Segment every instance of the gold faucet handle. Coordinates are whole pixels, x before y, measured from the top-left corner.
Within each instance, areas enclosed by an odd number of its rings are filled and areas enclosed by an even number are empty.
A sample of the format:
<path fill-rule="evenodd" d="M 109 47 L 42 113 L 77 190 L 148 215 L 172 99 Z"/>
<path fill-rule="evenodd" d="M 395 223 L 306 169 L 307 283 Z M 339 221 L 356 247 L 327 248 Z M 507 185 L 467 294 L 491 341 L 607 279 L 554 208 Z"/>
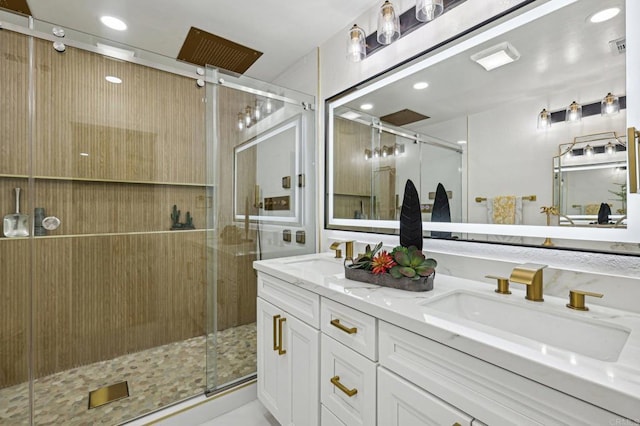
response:
<path fill-rule="evenodd" d="M 333 250 L 335 250 L 335 258 L 341 258 L 342 256 L 342 251 L 339 247 L 341 243 L 342 245 L 342 241 L 335 241 L 330 245 L 330 249 Z"/>
<path fill-rule="evenodd" d="M 601 298 L 603 297 L 603 294 L 599 293 L 585 291 L 574 289 L 569 291 L 569 296 L 570 302 L 566 306 L 571 309 L 583 311 L 588 311 L 589 309 L 585 304 L 585 296 Z"/>
<path fill-rule="evenodd" d="M 497 281 L 497 287 L 495 290 L 496 293 L 503 294 L 511 294 L 511 291 L 509 289 L 509 279 L 505 277 L 501 277 L 492 275 L 486 275 L 485 278 L 496 279 Z"/>

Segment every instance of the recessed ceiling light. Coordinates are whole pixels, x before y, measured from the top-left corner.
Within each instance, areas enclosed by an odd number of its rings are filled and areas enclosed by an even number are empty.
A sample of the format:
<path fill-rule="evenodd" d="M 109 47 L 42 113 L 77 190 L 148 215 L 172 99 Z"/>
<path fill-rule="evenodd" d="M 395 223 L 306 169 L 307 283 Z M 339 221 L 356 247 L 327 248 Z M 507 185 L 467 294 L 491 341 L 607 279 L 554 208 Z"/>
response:
<path fill-rule="evenodd" d="M 504 42 L 486 49 L 471 56 L 471 60 L 475 61 L 488 71 L 492 70 L 499 67 L 515 61 L 519 59 L 520 55 L 516 49 L 511 44 Z"/>
<path fill-rule="evenodd" d="M 123 31 L 127 29 L 127 26 L 125 22 L 117 18 L 110 16 L 103 16 L 99 19 L 104 25 L 112 29 L 120 31 Z"/>
<path fill-rule="evenodd" d="M 339 115 L 345 119 L 354 120 L 360 117 L 360 114 L 357 113 L 353 111 L 348 111 L 341 114 Z"/>
<path fill-rule="evenodd" d="M 593 23 L 598 23 L 606 21 L 618 15 L 620 11 L 620 9 L 616 7 L 612 8 L 609 8 L 598 12 L 590 16 L 589 21 Z"/>
<path fill-rule="evenodd" d="M 416 90 L 421 90 L 426 88 L 430 85 L 426 82 L 418 82 L 414 84 L 413 87 Z"/>
<path fill-rule="evenodd" d="M 359 107 L 363 110 L 371 110 L 373 107 L 373 105 L 369 103 L 364 103 L 366 104 L 363 104 Z"/>
<path fill-rule="evenodd" d="M 111 83 L 118 84 L 122 83 L 122 79 L 118 78 L 119 77 L 109 75 L 105 77 L 106 80 Z"/>

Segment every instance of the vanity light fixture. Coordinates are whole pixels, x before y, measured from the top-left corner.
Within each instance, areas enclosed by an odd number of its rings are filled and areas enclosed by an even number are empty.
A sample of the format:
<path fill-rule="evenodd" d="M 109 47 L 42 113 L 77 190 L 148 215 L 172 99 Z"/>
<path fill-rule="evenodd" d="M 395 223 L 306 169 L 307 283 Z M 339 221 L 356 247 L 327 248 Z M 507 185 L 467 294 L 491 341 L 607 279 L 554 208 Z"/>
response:
<path fill-rule="evenodd" d="M 611 115 L 619 112 L 620 109 L 619 98 L 610 92 L 601 100 L 601 115 Z"/>
<path fill-rule="evenodd" d="M 118 18 L 111 16 L 103 16 L 99 19 L 103 24 L 109 28 L 119 31 L 123 31 L 127 29 L 127 26 L 125 22 Z"/>
<path fill-rule="evenodd" d="M 354 24 L 352 28 L 349 30 L 347 42 L 347 59 L 353 62 L 360 62 L 366 58 L 366 34 L 361 28 Z"/>
<path fill-rule="evenodd" d="M 620 9 L 616 7 L 612 8 L 605 9 L 595 13 L 589 17 L 589 21 L 593 23 L 600 23 L 611 19 L 619 14 Z"/>
<path fill-rule="evenodd" d="M 242 131 L 244 128 L 244 117 L 243 113 L 238 113 L 238 120 L 237 124 L 238 130 Z"/>
<path fill-rule="evenodd" d="M 365 149 L 365 160 L 368 160 L 372 158 L 372 153 L 370 149 Z"/>
<path fill-rule="evenodd" d="M 385 145 L 385 146 L 382 147 L 381 152 L 383 158 L 386 158 L 388 155 L 390 148 Z"/>
<path fill-rule="evenodd" d="M 538 115 L 537 125 L 538 129 L 542 129 L 547 128 L 551 126 L 551 113 L 544 108 L 543 109 Z"/>
<path fill-rule="evenodd" d="M 582 118 L 582 106 L 574 101 L 567 107 L 565 115 L 565 121 L 570 122 L 579 122 Z"/>
<path fill-rule="evenodd" d="M 375 158 L 379 158 L 380 156 L 380 150 L 379 148 L 375 148 L 373 153 L 373 157 Z"/>
<path fill-rule="evenodd" d="M 584 149 L 585 155 L 589 156 L 593 156 L 594 154 L 594 148 L 590 145 L 588 144 Z"/>
<path fill-rule="evenodd" d="M 265 113 L 267 114 L 271 114 L 273 110 L 273 104 L 270 98 L 267 98 L 265 102 Z"/>
<path fill-rule="evenodd" d="M 404 153 L 405 151 L 405 145 L 396 143 L 394 146 L 394 155 L 398 156 Z"/>
<path fill-rule="evenodd" d="M 251 126 L 253 120 L 252 117 L 252 108 L 249 106 L 247 106 L 245 110 L 244 119 L 245 125 L 247 128 Z"/>
<path fill-rule="evenodd" d="M 399 18 L 395 11 L 393 4 L 389 1 L 385 0 L 384 4 L 382 5 L 378 16 L 377 37 L 378 44 L 386 45 L 390 44 L 400 38 L 400 29 Z"/>
<path fill-rule="evenodd" d="M 487 71 L 489 71 L 517 60 L 521 57 L 519 53 L 509 42 L 503 42 L 474 54 L 470 58 L 470 59 L 482 66 Z"/>
<path fill-rule="evenodd" d="M 369 103 L 365 103 L 365 104 L 360 105 L 360 108 L 365 111 L 370 110 L 373 108 L 373 105 Z"/>
<path fill-rule="evenodd" d="M 416 19 L 421 22 L 427 22 L 432 20 L 439 16 L 443 11 L 443 0 L 417 0 L 415 10 Z"/>
<path fill-rule="evenodd" d="M 111 83 L 116 84 L 121 84 L 123 80 L 115 76 L 114 76 L 109 75 L 105 77 L 105 80 Z"/>
<path fill-rule="evenodd" d="M 413 85 L 413 89 L 417 90 L 421 90 L 425 89 L 430 85 L 426 82 L 418 82 Z"/>
<path fill-rule="evenodd" d="M 253 109 L 254 114 L 253 114 L 256 121 L 260 120 L 261 118 L 261 105 L 257 99 L 256 98 L 255 104 L 254 111 Z"/>

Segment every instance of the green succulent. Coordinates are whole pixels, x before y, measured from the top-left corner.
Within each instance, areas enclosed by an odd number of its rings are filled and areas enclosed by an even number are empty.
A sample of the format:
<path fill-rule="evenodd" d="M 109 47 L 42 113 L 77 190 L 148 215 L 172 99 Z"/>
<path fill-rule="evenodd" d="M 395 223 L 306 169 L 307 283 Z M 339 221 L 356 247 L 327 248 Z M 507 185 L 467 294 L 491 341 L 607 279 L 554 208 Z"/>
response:
<path fill-rule="evenodd" d="M 354 269 L 360 269 L 371 270 L 372 266 L 371 264 L 373 259 L 382 247 L 382 241 L 372 249 L 370 245 L 366 246 L 364 254 L 360 254 L 348 267 Z"/>
<path fill-rule="evenodd" d="M 391 254 L 396 264 L 388 272 L 395 278 L 407 277 L 416 280 L 431 275 L 434 271 L 437 265 L 436 260 L 431 258 L 425 258 L 424 254 L 414 246 L 406 247 L 399 246 L 394 248 Z"/>

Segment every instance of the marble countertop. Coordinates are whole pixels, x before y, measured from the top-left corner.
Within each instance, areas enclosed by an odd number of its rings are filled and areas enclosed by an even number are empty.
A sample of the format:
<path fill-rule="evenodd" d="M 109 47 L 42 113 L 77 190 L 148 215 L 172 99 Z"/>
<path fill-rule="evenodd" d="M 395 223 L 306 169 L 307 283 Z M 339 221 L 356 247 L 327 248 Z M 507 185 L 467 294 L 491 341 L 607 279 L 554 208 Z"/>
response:
<path fill-rule="evenodd" d="M 525 291 L 512 289 L 512 295 L 500 295 L 494 292 L 494 287 L 484 282 L 437 274 L 433 291 L 426 292 L 408 292 L 345 279 L 341 259 L 333 259 L 332 252 L 257 261 L 253 263 L 255 269 L 413 332 L 493 364 L 637 422 L 640 422 L 640 315 L 590 304 L 590 311 L 574 311 L 565 307 L 568 299 L 545 295 L 545 302 L 532 302 L 524 299 Z M 478 327 L 453 319 L 429 309 L 428 302 L 443 295 L 460 290 L 498 299 L 505 298 L 534 310 L 559 314 L 565 317 L 608 324 L 631 331 L 617 361 L 603 361 L 562 349 L 558 349 L 535 341 L 495 330 L 485 326 Z M 519 318 L 505 318 L 505 321 L 517 322 Z M 556 329 L 548 329 L 548 333 L 558 333 Z M 603 344 L 594 339 L 593 345 Z"/>

